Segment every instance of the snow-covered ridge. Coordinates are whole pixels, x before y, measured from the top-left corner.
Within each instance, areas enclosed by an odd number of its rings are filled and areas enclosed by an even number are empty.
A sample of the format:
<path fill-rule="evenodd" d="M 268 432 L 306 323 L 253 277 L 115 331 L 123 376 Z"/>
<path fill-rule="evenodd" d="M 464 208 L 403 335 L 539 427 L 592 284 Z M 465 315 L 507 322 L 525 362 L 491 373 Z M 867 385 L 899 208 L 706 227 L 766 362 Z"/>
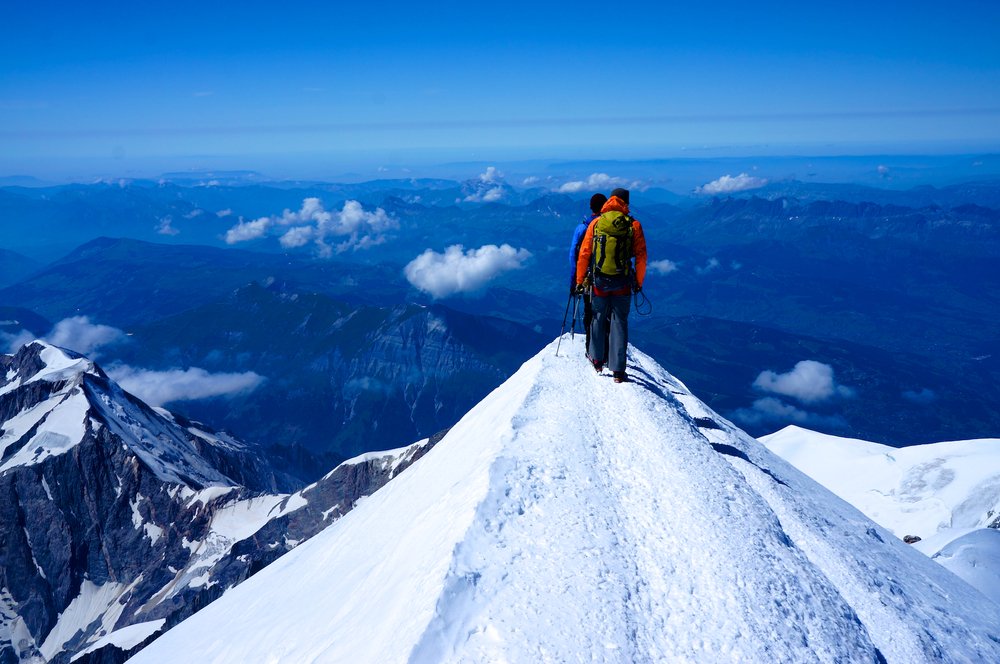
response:
<path fill-rule="evenodd" d="M 568 356 L 554 357 L 554 342 L 472 410 L 421 460 L 342 519 L 157 640 L 133 660 L 139 663 L 194 659 L 211 663 L 289 661 L 335 662 L 584 661 L 1000 661 L 1000 608 L 944 569 L 900 541 L 711 411 L 645 354 L 629 350 L 630 383 L 619 385 L 592 372 L 577 342 Z"/>
<path fill-rule="evenodd" d="M 50 457 L 65 454 L 80 444 L 86 436 L 106 426 L 165 482 L 206 486 L 232 484 L 231 480 L 207 463 L 198 452 L 189 435 L 173 422 L 124 392 L 89 360 L 76 354 L 40 341 L 34 341 L 24 346 L 13 356 L 3 356 L 4 379 L 0 386 L 0 398 L 10 405 L 0 409 L 0 475 L 20 466 L 36 465 Z M 36 390 L 38 382 L 52 385 L 50 389 Z"/>
<path fill-rule="evenodd" d="M 913 546 L 943 564 L 1000 604 L 1000 439 L 955 441 L 895 448 L 871 442 L 828 435 L 793 426 L 760 439 L 768 448 L 854 506 L 898 537 L 921 538 Z"/>

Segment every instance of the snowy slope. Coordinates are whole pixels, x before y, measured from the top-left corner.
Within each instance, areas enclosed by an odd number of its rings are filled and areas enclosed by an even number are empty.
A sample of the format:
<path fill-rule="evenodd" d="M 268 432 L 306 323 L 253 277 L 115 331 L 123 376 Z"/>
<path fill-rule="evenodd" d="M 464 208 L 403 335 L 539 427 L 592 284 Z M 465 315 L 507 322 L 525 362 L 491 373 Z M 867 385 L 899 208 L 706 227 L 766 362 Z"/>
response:
<path fill-rule="evenodd" d="M 552 343 L 465 416 L 431 452 L 348 515 L 157 640 L 132 662 L 276 662 L 849 661 L 853 662 L 1000 661 L 1000 607 L 875 524 L 713 413 L 649 358 L 631 348 L 628 362 L 633 383 L 618 385 L 586 366 L 579 343 L 558 358 Z"/>
<path fill-rule="evenodd" d="M 866 441 L 838 437 L 791 426 L 759 439 L 771 450 L 860 510 L 900 538 L 910 535 L 922 538 L 915 547 L 944 565 L 1000 604 L 1000 531 L 996 530 L 1000 525 L 1000 439 L 956 441 L 896 448 Z"/>

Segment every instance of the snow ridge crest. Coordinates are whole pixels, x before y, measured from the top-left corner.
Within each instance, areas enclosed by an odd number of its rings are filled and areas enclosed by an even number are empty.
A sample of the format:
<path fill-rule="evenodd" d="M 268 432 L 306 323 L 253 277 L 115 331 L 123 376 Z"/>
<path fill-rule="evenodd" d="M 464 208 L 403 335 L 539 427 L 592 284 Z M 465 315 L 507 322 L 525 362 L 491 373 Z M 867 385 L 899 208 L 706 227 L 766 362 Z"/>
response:
<path fill-rule="evenodd" d="M 316 661 L 456 662 L 461 661 L 916 661 L 939 660 L 1000 661 L 1000 642 L 992 635 L 1000 621 L 1000 607 L 857 512 L 705 406 L 663 368 L 633 347 L 629 351 L 630 383 L 620 385 L 595 374 L 583 358 L 582 344 L 563 339 L 559 358 L 553 342 L 466 415 L 428 454 L 345 517 L 159 639 L 133 661 L 143 663 L 186 652 L 215 662 Z"/>

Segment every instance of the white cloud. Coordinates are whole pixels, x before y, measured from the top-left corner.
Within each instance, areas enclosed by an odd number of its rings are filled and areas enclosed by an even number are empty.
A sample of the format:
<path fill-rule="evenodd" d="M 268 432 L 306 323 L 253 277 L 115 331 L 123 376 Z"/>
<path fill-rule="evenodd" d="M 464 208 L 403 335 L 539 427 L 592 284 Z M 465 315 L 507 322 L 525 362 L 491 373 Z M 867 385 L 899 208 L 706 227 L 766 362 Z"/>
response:
<path fill-rule="evenodd" d="M 536 176 L 530 176 L 523 179 L 522 184 L 524 186 L 529 186 L 534 185 L 540 182 L 540 178 Z"/>
<path fill-rule="evenodd" d="M 0 331 L 0 348 L 6 353 L 15 353 L 23 346 L 35 340 L 36 336 L 26 330 L 22 330 L 16 334 Z"/>
<path fill-rule="evenodd" d="M 827 400 L 835 396 L 851 397 L 855 394 L 852 389 L 836 383 L 833 368 L 829 365 L 811 360 L 797 362 L 792 371 L 781 374 L 768 370 L 761 372 L 752 385 L 759 390 L 792 397 L 804 403 L 814 403 Z"/>
<path fill-rule="evenodd" d="M 890 168 L 884 164 L 880 164 L 877 168 L 878 174 L 883 178 L 887 178 L 890 173 Z"/>
<path fill-rule="evenodd" d="M 665 275 L 673 272 L 678 269 L 678 265 L 672 261 L 664 259 L 659 261 L 654 261 L 647 264 L 647 270 L 653 273 L 661 274 Z"/>
<path fill-rule="evenodd" d="M 737 176 L 725 175 L 716 180 L 697 188 L 695 192 L 712 195 L 738 192 L 763 187 L 769 182 L 765 179 L 751 176 L 746 173 L 741 173 Z"/>
<path fill-rule="evenodd" d="M 618 187 L 622 187 L 629 183 L 624 179 L 617 177 L 613 177 L 605 173 L 592 173 L 586 180 L 578 181 L 573 181 L 565 183 L 558 188 L 556 192 L 563 193 L 577 193 L 586 190 L 595 190 L 612 189 Z"/>
<path fill-rule="evenodd" d="M 100 347 L 126 340 L 126 334 L 120 329 L 110 326 L 91 323 L 88 316 L 76 316 L 60 320 L 45 337 L 41 338 L 48 343 L 74 351 L 83 355 L 94 356 Z M 0 331 L 0 347 L 12 354 L 25 344 L 35 340 L 36 336 L 24 329 L 15 334 Z"/>
<path fill-rule="evenodd" d="M 755 401 L 751 408 L 743 408 L 732 413 L 731 418 L 747 425 L 760 425 L 768 423 L 792 423 L 814 427 L 847 428 L 847 422 L 840 415 L 823 415 L 807 411 L 785 403 L 775 397 L 765 397 Z"/>
<path fill-rule="evenodd" d="M 504 189 L 498 186 L 489 189 L 483 192 L 476 192 L 467 196 L 463 200 L 463 202 L 495 202 L 501 199 L 504 194 Z"/>
<path fill-rule="evenodd" d="M 105 325 L 91 323 L 88 316 L 76 316 L 59 321 L 45 339 L 48 343 L 89 356 L 93 354 L 99 348 L 125 339 L 125 333 L 120 329 Z"/>
<path fill-rule="evenodd" d="M 303 246 L 312 240 L 318 246 L 321 255 L 326 256 L 352 249 L 363 249 L 385 242 L 385 231 L 399 227 L 398 221 L 391 217 L 381 208 L 367 212 L 357 200 L 346 201 L 340 212 L 326 210 L 319 198 L 311 197 L 303 200 L 301 208 L 296 211 L 285 209 L 282 214 L 261 218 L 253 222 L 242 221 L 227 232 L 226 241 L 231 244 L 266 236 L 274 229 L 286 226 L 296 226 L 281 235 L 279 242 L 286 248 Z M 327 241 L 332 237 L 341 240 L 332 245 Z"/>
<path fill-rule="evenodd" d="M 525 260 L 531 257 L 531 253 L 525 249 L 517 249 L 505 244 L 499 247 L 491 245 L 465 251 L 463 245 L 454 245 L 447 248 L 443 254 L 428 249 L 408 264 L 404 270 L 405 276 L 412 285 L 436 298 L 446 297 L 457 293 L 477 291 L 495 277 L 505 272 L 522 268 Z"/>
<path fill-rule="evenodd" d="M 351 249 L 365 249 L 383 243 L 386 239 L 384 234 L 388 231 L 399 227 L 398 221 L 391 217 L 381 208 L 376 208 L 373 212 L 365 211 L 360 203 L 354 200 L 346 201 L 340 213 L 330 213 L 323 210 L 317 199 L 305 199 L 303 210 L 309 201 L 315 201 L 319 207 L 315 210 L 313 218 L 317 221 L 316 242 L 320 247 L 322 255 L 329 256 L 332 249 L 324 242 L 329 235 L 345 239 L 334 247 L 338 253 Z"/>
<path fill-rule="evenodd" d="M 313 240 L 315 231 L 313 227 L 309 226 L 303 226 L 299 227 L 294 227 L 281 236 L 279 241 L 281 245 L 286 248 L 295 248 L 303 246 Z"/>
<path fill-rule="evenodd" d="M 216 212 L 217 217 L 224 218 L 232 215 L 233 213 L 232 209 L 228 208 L 223 210 Z"/>
<path fill-rule="evenodd" d="M 225 238 L 226 244 L 231 244 L 258 239 L 265 236 L 273 224 L 273 220 L 268 217 L 263 217 L 251 222 L 245 222 L 241 219 L 236 226 L 232 227 L 226 233 Z"/>
<path fill-rule="evenodd" d="M 249 392 L 257 388 L 264 382 L 265 378 L 254 372 L 212 374 L 201 368 L 193 367 L 185 370 L 175 369 L 164 371 L 152 371 L 120 365 L 108 370 L 108 375 L 126 390 L 153 406 L 161 406 L 174 401 L 195 400 L 223 396 L 228 397 Z"/>
<path fill-rule="evenodd" d="M 489 166 L 484 173 L 480 174 L 479 178 L 482 182 L 494 184 L 502 182 L 504 177 L 502 173 L 497 170 L 495 166 Z"/>
<path fill-rule="evenodd" d="M 168 215 L 161 219 L 157 231 L 158 234 L 170 236 L 175 236 L 181 232 L 172 226 L 172 216 Z"/>

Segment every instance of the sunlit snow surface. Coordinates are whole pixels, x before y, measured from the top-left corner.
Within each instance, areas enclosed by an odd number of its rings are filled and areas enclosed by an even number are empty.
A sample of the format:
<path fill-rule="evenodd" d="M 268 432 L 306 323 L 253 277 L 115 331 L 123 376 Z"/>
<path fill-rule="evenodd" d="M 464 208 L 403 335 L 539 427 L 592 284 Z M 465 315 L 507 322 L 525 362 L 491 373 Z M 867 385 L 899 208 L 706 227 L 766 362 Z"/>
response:
<path fill-rule="evenodd" d="M 986 528 L 1000 518 L 1000 439 L 985 439 L 918 445 L 899 449 L 867 441 L 837 437 L 791 426 L 760 439 L 767 447 L 901 538 L 908 535 L 923 538 L 915 546 L 1000 603 L 1000 531 Z"/>
<path fill-rule="evenodd" d="M 564 339 L 560 358 L 551 344 L 463 418 L 431 452 L 345 517 L 158 639 L 131 662 L 635 662 L 1000 661 L 1000 607 L 872 522 L 713 413 L 648 357 L 630 349 L 631 383 L 619 385 L 595 373 L 583 359 L 582 344 Z"/>

